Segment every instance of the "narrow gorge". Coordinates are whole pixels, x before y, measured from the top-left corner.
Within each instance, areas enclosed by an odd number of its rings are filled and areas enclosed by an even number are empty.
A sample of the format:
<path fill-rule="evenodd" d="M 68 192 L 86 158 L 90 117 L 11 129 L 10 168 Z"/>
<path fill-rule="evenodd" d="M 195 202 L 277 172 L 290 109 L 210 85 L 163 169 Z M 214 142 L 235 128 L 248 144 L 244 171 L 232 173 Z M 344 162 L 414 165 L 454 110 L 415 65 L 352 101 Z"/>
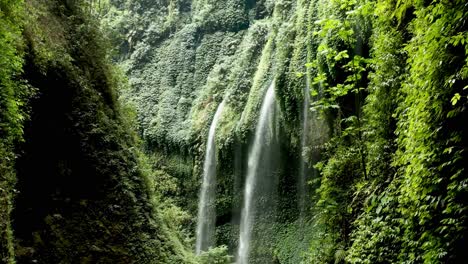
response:
<path fill-rule="evenodd" d="M 113 263 L 222 264 L 389 263 L 462 264 L 468 259 L 468 154 L 468 3 L 462 0 L 49 0 L 0 0 L 0 263 Z"/>

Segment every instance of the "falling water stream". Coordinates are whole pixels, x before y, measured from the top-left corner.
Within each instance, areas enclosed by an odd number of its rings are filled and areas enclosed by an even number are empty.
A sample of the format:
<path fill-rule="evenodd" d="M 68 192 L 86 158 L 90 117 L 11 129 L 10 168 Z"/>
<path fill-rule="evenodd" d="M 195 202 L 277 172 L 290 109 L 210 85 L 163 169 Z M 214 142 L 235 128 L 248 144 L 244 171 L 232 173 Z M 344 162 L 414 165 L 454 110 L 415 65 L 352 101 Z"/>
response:
<path fill-rule="evenodd" d="M 268 89 L 265 96 L 262 104 L 258 123 L 256 128 L 254 140 L 253 144 L 249 152 L 248 161 L 247 174 L 245 182 L 243 204 L 241 215 L 240 230 L 240 235 L 237 259 L 237 264 L 247 264 L 249 258 L 254 220 L 256 213 L 255 201 L 258 197 L 259 182 L 258 175 L 264 153 L 270 151 L 269 149 L 265 149 L 274 139 L 275 134 L 273 126 L 275 114 L 275 107 L 276 103 L 275 98 L 275 87 L 273 82 Z"/>
<path fill-rule="evenodd" d="M 302 115 L 302 124 L 301 147 L 301 156 L 299 178 L 298 187 L 299 191 L 298 206 L 299 207 L 300 219 L 302 221 L 306 207 L 307 185 L 307 161 L 305 157 L 305 151 L 307 143 L 309 132 L 309 118 L 310 96 L 310 87 L 309 78 L 306 78 L 306 85 L 304 88 L 303 114 Z"/>
<path fill-rule="evenodd" d="M 215 205 L 216 195 L 216 148 L 215 143 L 216 127 L 226 102 L 223 100 L 220 104 L 217 109 L 209 130 L 208 140 L 207 140 L 203 173 L 203 179 L 198 208 L 198 215 L 196 235 L 196 254 L 198 255 L 203 251 L 205 251 L 214 244 L 215 223 L 216 217 Z"/>

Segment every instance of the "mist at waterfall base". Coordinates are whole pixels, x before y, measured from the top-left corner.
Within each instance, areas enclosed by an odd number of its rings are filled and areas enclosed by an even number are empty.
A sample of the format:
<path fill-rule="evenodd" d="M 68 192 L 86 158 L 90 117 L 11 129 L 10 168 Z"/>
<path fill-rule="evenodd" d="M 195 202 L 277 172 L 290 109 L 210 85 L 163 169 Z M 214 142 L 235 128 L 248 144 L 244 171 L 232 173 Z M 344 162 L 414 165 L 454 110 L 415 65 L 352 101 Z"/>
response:
<path fill-rule="evenodd" d="M 216 209 L 215 205 L 216 201 L 216 147 L 215 143 L 216 127 L 226 102 L 223 100 L 219 105 L 214 116 L 212 123 L 209 130 L 208 141 L 207 139 L 203 175 L 203 179 L 199 202 L 196 236 L 196 254 L 199 255 L 202 251 L 206 251 L 210 247 L 214 245 L 216 214 Z"/>
<path fill-rule="evenodd" d="M 249 258 L 254 242 L 256 247 L 261 248 L 272 248 L 268 245 L 269 241 L 265 239 L 271 231 L 271 222 L 275 220 L 276 212 L 276 191 L 278 183 L 278 176 L 276 172 L 279 156 L 277 106 L 276 107 L 275 87 L 273 82 L 268 89 L 264 98 L 261 108 L 253 142 L 250 149 L 248 157 L 247 172 L 244 188 L 243 204 L 241 214 L 239 243 L 236 262 L 239 264 L 245 264 L 249 263 Z M 261 252 L 256 252 L 256 259 L 261 259 L 263 258 L 271 260 L 271 252 L 265 252 L 263 257 Z"/>

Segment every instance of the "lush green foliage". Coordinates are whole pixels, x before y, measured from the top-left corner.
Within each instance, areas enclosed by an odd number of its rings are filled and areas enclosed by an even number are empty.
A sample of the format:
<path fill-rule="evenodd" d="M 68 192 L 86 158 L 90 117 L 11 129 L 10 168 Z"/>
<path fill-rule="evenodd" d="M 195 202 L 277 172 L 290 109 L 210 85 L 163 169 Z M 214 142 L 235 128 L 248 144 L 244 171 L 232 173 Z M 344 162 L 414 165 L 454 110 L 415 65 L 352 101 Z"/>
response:
<path fill-rule="evenodd" d="M 317 34 L 321 42 L 317 50 L 317 61 L 312 61 L 310 66 L 318 69 L 316 80 L 322 87 L 323 98 L 315 103 L 314 108 L 331 111 L 339 123 L 335 126 L 335 136 L 330 140 L 323 163 L 319 163 L 322 176 L 317 207 L 325 214 L 321 218 L 335 239 L 325 241 L 336 249 L 328 254 L 328 261 L 345 261 L 353 263 L 460 263 L 465 257 L 465 252 L 461 250 L 466 232 L 466 175 L 464 171 L 466 142 L 462 138 L 466 131 L 462 120 L 465 115 L 463 89 L 466 85 L 466 29 L 461 26 L 466 20 L 467 7 L 463 1 L 436 1 L 430 4 L 420 2 L 368 1 L 333 1 L 319 5 L 327 10 L 324 20 L 319 20 Z M 340 20 L 329 20 L 334 10 L 346 10 L 346 16 Z M 372 25 L 372 37 L 367 40 L 361 25 Z M 355 52 L 365 46 L 366 42 L 371 49 L 367 59 L 365 48 L 359 56 Z M 334 51 L 329 48 L 330 40 L 335 46 Z M 347 97 L 354 92 L 354 102 Z M 354 41 L 348 41 L 350 35 Z"/>
<path fill-rule="evenodd" d="M 121 73 L 108 63 L 107 47 L 95 16 L 96 2 L 81 1 L 0 1 L 0 86 L 1 90 L 0 99 L 0 192 L 0 252 L 1 262 L 79 263 L 199 263 L 187 249 L 187 242 L 180 227 L 188 216 L 169 201 L 161 200 L 158 178 L 140 149 L 140 143 L 132 128 L 134 123 L 127 107 L 122 107 L 117 101 L 116 90 L 123 90 L 128 83 Z M 26 118 L 27 109 L 31 110 L 31 120 Z M 38 91 L 33 98 L 32 90 Z"/>
<path fill-rule="evenodd" d="M 466 153 L 466 129 L 463 124 L 466 117 L 467 33 L 466 29 L 467 5 L 461 1 L 326 0 L 269 1 L 248 2 L 231 0 L 212 3 L 204 1 L 175 1 L 152 3 L 145 1 L 120 1 L 113 3 L 103 20 L 111 38 L 118 47 L 118 57 L 130 76 L 131 87 L 122 97 L 136 107 L 139 128 L 149 151 L 157 157 L 154 163 L 167 187 L 165 195 L 195 216 L 198 180 L 201 173 L 204 145 L 211 119 L 222 98 L 228 99 L 218 127 L 217 140 L 220 163 L 218 197 L 218 243 L 235 247 L 237 225 L 227 221 L 235 217 L 240 205 L 239 195 L 248 143 L 255 126 L 264 91 L 272 81 L 276 81 L 276 92 L 281 110 L 281 125 L 285 167 L 291 169 L 302 152 L 320 173 L 310 184 L 315 190 L 310 197 L 307 227 L 301 227 L 305 222 L 295 221 L 297 197 L 292 197 L 295 169 L 280 174 L 281 187 L 277 215 L 269 219 L 282 240 L 275 241 L 276 233 L 265 239 L 274 244 L 274 260 L 279 262 L 348 263 L 443 263 L 460 261 L 464 256 L 461 250 L 466 233 Z M 302 95 L 306 82 L 311 86 L 312 132 L 305 150 L 299 151 Z M 290 254 L 304 244 L 293 242 L 300 227 L 309 229 L 310 249 L 308 254 Z M 255 252 L 272 250 L 261 246 Z"/>
<path fill-rule="evenodd" d="M 199 256 L 197 257 L 199 262 L 203 264 L 228 264 L 232 263 L 232 257 L 228 255 L 227 251 L 228 253 L 227 247 L 223 246 L 215 248 L 213 248 L 206 252 L 204 252 Z"/>
<path fill-rule="evenodd" d="M 229 0 L 216 1 L 188 0 L 30 1 L 0 0 L 0 261 L 11 263 L 37 261 L 43 263 L 73 262 L 114 263 L 230 263 L 238 241 L 238 218 L 249 143 L 255 128 L 262 99 L 267 88 L 274 81 L 280 113 L 279 151 L 282 156 L 277 175 L 280 185 L 275 202 L 258 223 L 257 236 L 260 240 L 253 243 L 251 263 L 462 263 L 466 258 L 468 182 L 466 170 L 468 83 L 468 5 L 463 0 L 411 1 L 381 0 L 307 0 L 251 1 Z M 218 152 L 217 246 L 198 256 L 190 254 L 206 137 L 214 112 L 224 98 L 226 102 L 217 130 L 216 140 Z M 306 212 L 299 212 L 296 179 L 302 158 L 315 165 Z M 301 149 L 301 120 L 305 86 L 311 90 L 310 135 L 305 135 L 307 148 Z M 117 61 L 124 69 L 123 73 L 110 65 L 109 58 Z M 108 45 L 98 24 L 102 26 L 114 50 Z M 133 131 L 136 127 L 143 142 Z M 12 213 L 16 189 L 15 209 Z"/>
<path fill-rule="evenodd" d="M 0 158 L 0 257 L 0 261 L 4 263 L 14 263 L 14 246 L 10 215 L 12 209 L 14 196 L 14 186 L 16 181 L 15 172 L 13 166 L 16 156 L 14 152 L 14 145 L 22 140 L 23 132 L 23 122 L 27 116 L 25 112 L 25 101 L 30 94 L 30 90 L 26 84 L 19 79 L 21 73 L 23 62 L 21 30 L 24 17 L 22 1 L 0 1 Z"/>

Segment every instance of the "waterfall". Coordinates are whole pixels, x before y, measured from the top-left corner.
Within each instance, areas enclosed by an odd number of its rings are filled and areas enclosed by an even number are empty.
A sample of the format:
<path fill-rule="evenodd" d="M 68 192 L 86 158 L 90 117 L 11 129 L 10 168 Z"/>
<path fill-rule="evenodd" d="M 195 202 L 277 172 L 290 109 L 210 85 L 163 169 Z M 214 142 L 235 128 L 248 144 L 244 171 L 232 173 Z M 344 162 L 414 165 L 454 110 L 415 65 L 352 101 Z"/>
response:
<path fill-rule="evenodd" d="M 202 251 L 206 251 L 211 246 L 213 246 L 214 240 L 216 213 L 215 209 L 216 193 L 216 154 L 215 137 L 216 127 L 224 107 L 225 102 L 224 100 L 219 104 L 210 127 L 206 148 L 203 172 L 203 181 L 200 196 L 198 210 L 198 215 L 196 235 L 196 254 L 199 255 Z"/>
<path fill-rule="evenodd" d="M 244 195 L 240 226 L 240 235 L 237 259 L 237 264 L 247 264 L 248 262 L 251 244 L 254 221 L 257 211 L 256 200 L 262 200 L 259 196 L 263 183 L 259 185 L 259 171 L 273 165 L 271 161 L 264 156 L 269 155 L 272 151 L 271 147 L 276 139 L 275 134 L 274 120 L 276 103 L 275 98 L 275 87 L 273 82 L 268 89 L 265 96 L 262 104 L 258 123 L 256 128 L 254 140 L 253 144 L 249 152 L 247 170 L 247 174 L 244 187 Z M 267 210 L 271 208 L 263 208 Z"/>
<path fill-rule="evenodd" d="M 302 123 L 301 146 L 301 153 L 300 168 L 298 186 L 299 193 L 298 202 L 299 211 L 301 220 L 303 219 L 306 208 L 307 188 L 307 172 L 308 174 L 307 162 L 305 158 L 306 154 L 305 152 L 308 141 L 309 129 L 309 118 L 310 96 L 310 85 L 308 75 L 306 81 L 306 85 L 304 88 L 304 96 L 302 118 Z"/>

